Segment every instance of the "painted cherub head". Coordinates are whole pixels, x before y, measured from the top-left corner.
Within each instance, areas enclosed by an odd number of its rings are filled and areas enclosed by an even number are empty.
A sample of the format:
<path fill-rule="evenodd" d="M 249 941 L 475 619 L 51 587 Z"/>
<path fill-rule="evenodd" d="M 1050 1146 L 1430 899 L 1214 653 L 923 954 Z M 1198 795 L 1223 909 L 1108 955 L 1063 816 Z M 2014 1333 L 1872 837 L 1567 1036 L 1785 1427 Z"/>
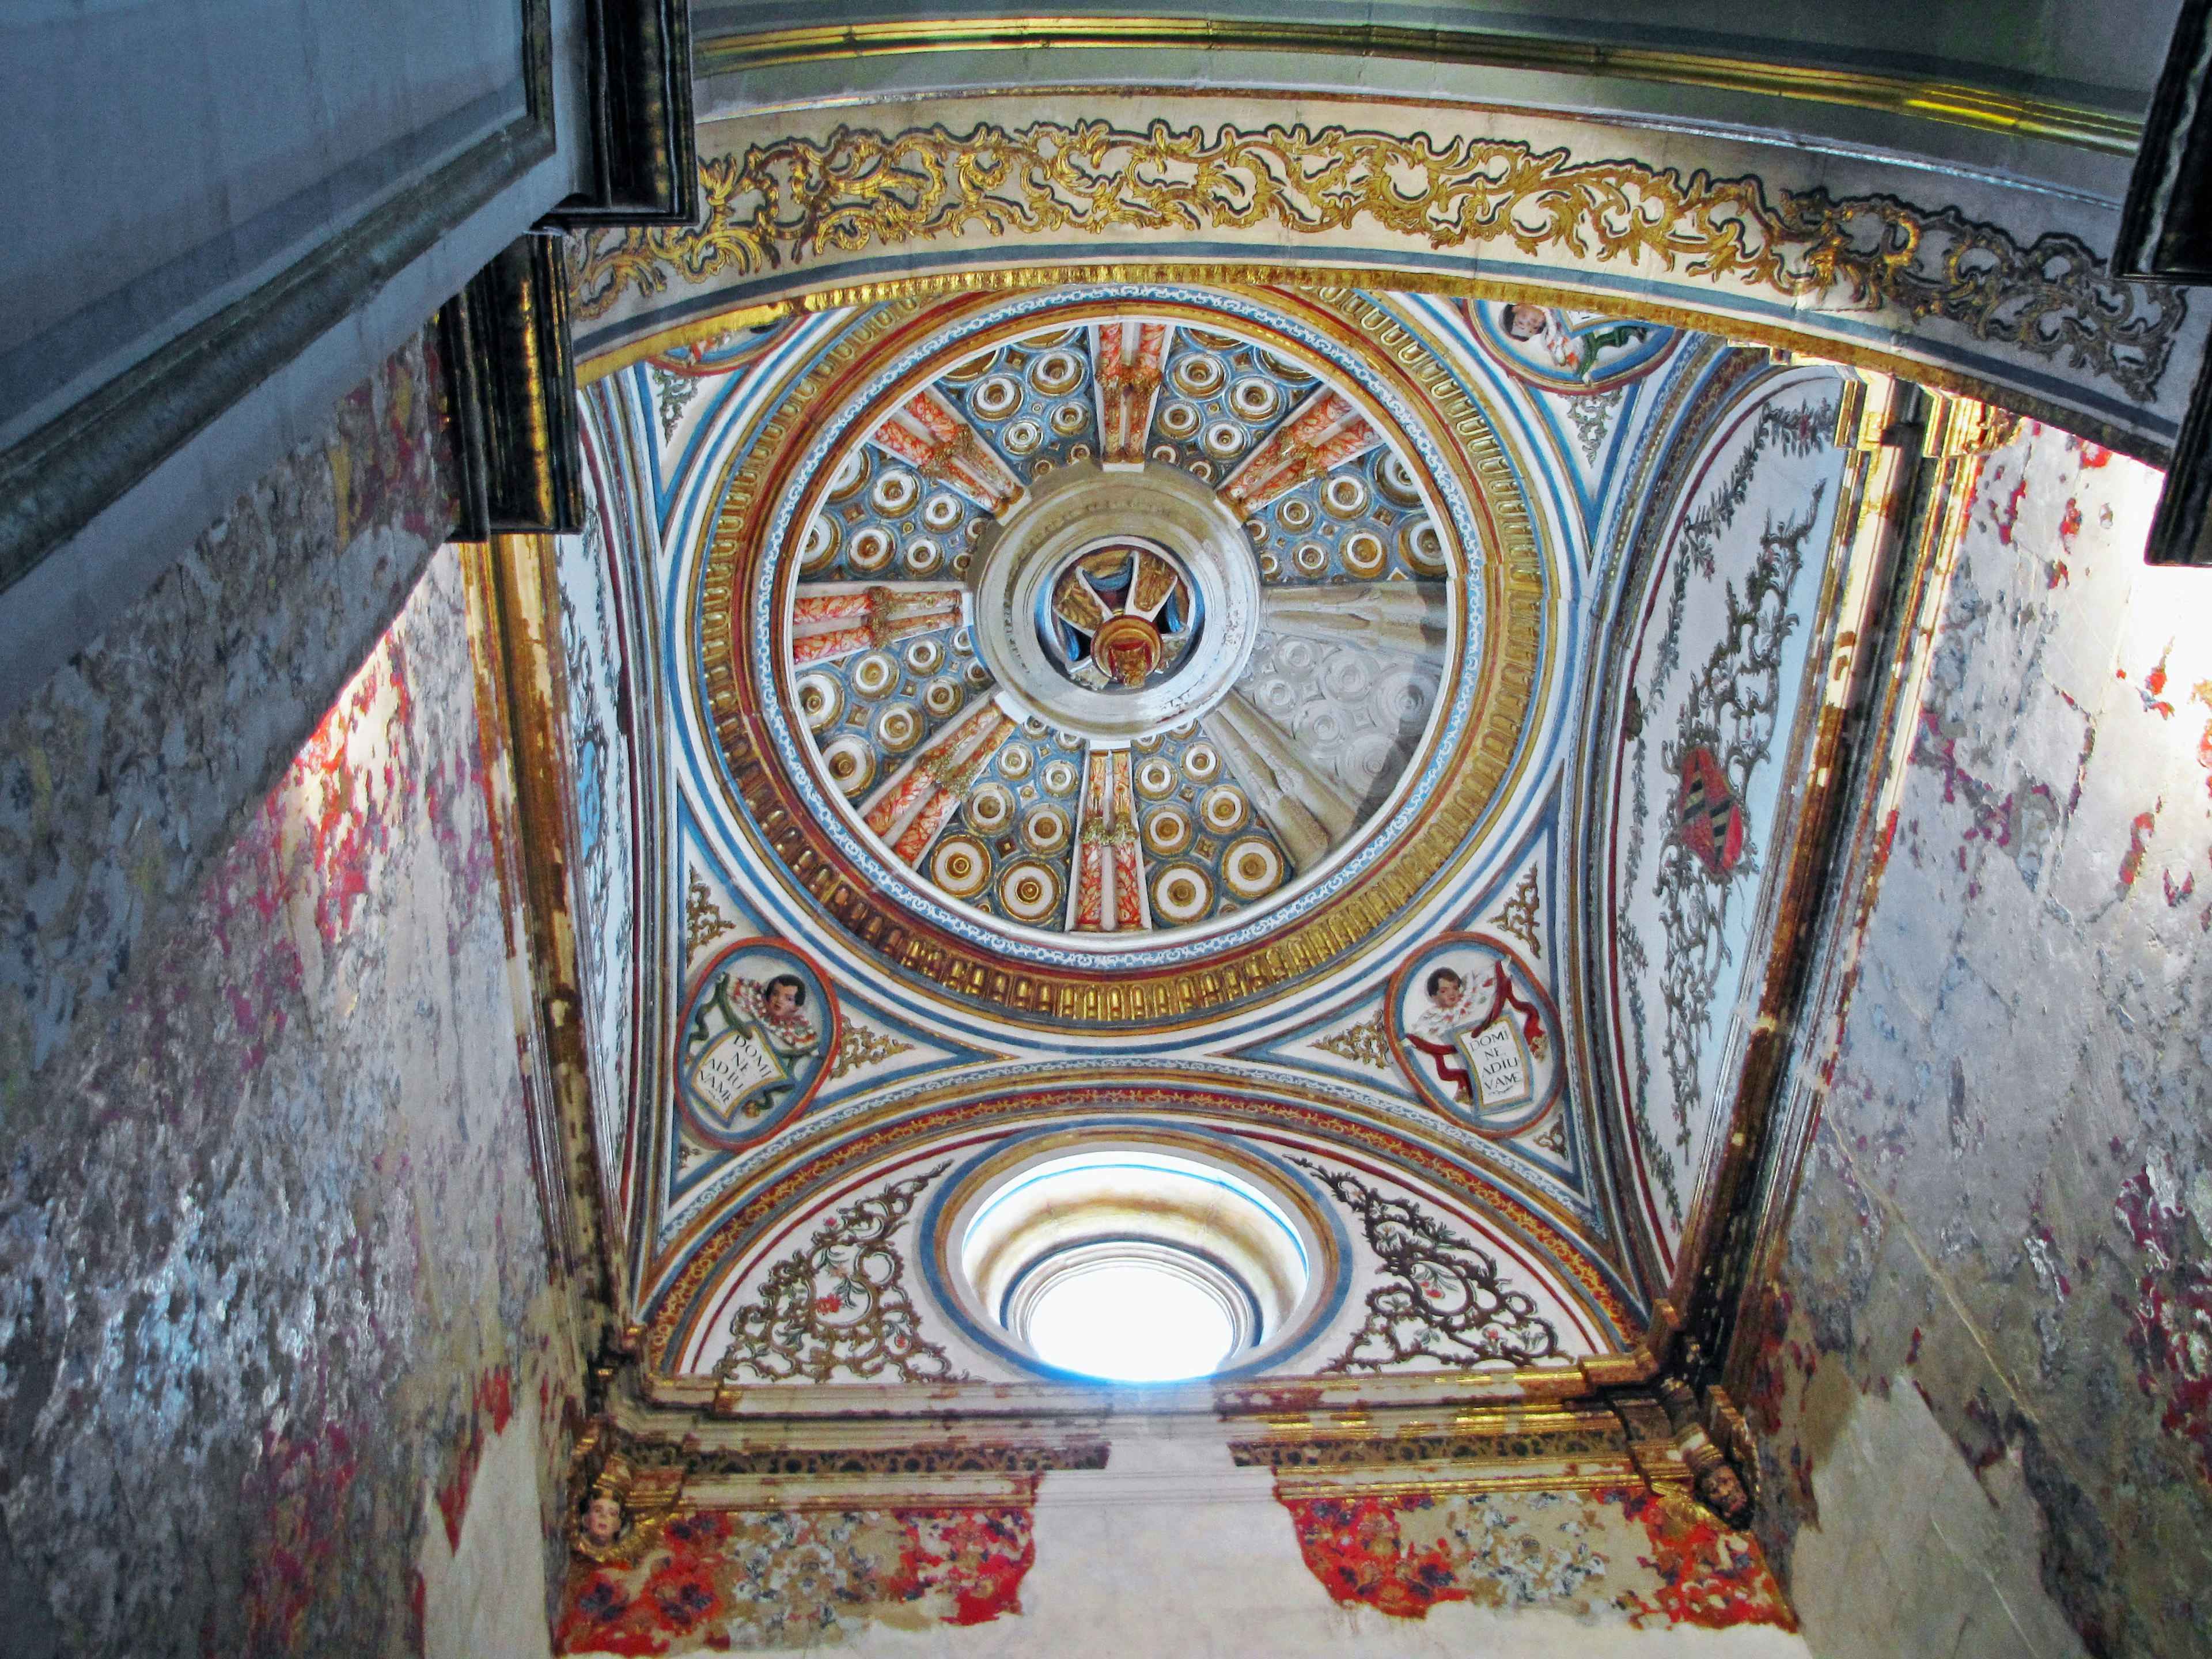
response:
<path fill-rule="evenodd" d="M 804 983 L 796 975 L 781 975 L 769 981 L 765 989 L 765 1006 L 769 1018 L 778 1021 L 788 1020 L 795 1015 L 806 999 Z"/>
<path fill-rule="evenodd" d="M 1457 972 L 1447 967 L 1440 967 L 1429 975 L 1425 982 L 1425 991 L 1432 1005 L 1442 1010 L 1449 1010 L 1456 1006 L 1464 994 L 1464 981 Z"/>
<path fill-rule="evenodd" d="M 1505 331 L 1510 337 L 1522 342 L 1534 339 L 1546 333 L 1549 320 L 1547 308 L 1529 304 L 1508 304 L 1503 307 L 1502 321 Z"/>
<path fill-rule="evenodd" d="M 576 1551 L 588 1559 L 602 1562 L 622 1558 L 632 1532 L 629 1501 L 635 1473 L 627 1461 L 620 1455 L 610 1455 L 584 1494 L 576 1511 L 573 1540 Z"/>

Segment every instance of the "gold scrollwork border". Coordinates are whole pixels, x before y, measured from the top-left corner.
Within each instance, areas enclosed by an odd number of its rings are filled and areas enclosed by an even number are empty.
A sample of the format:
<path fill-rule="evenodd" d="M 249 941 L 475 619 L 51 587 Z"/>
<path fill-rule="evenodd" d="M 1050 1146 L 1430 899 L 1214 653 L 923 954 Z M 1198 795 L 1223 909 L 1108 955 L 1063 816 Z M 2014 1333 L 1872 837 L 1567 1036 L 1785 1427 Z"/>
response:
<path fill-rule="evenodd" d="M 1577 161 L 1567 149 L 1467 135 L 1447 139 L 1304 125 L 1177 129 L 1163 118 L 1139 132 L 1099 120 L 975 125 L 962 135 L 939 125 L 889 133 L 842 125 L 823 141 L 790 137 L 702 162 L 705 219 L 696 228 L 593 232 L 580 240 L 574 282 L 579 316 L 605 315 L 626 287 L 646 300 L 681 283 L 792 270 L 823 257 L 968 236 L 1267 231 L 1309 237 L 1368 225 L 1435 250 L 1506 244 L 1520 255 L 1619 263 L 1765 291 L 1803 304 L 1942 319 L 1975 336 L 2106 380 L 2138 404 L 2153 402 L 2186 312 L 2182 290 L 2172 284 L 2116 278 L 2078 237 L 2051 231 L 2025 246 L 2002 228 L 1885 195 L 1836 198 L 1824 190 L 1771 192 L 1755 174 L 1724 179 L 1625 159 Z"/>
<path fill-rule="evenodd" d="M 1469 644 L 1480 664 L 1474 710 L 1436 793 L 1392 854 L 1329 903 L 1254 943 L 1182 967 L 1113 975 L 1014 962 L 931 925 L 885 897 L 837 851 L 778 762 L 749 690 L 756 676 L 744 599 L 763 550 L 767 516 L 789 479 L 817 413 L 874 362 L 981 302 L 969 298 L 931 307 L 895 303 L 865 318 L 805 374 L 770 414 L 726 483 L 700 579 L 700 665 L 710 717 L 730 781 L 763 842 L 766 860 L 857 943 L 911 981 L 1018 1024 L 1059 1031 L 1139 1022 L 1170 1030 L 1210 1019 L 1337 963 L 1393 933 L 1422 896 L 1455 868 L 1525 761 L 1523 736 L 1547 671 L 1543 646 L 1547 592 L 1543 559 L 1519 484 L 1487 415 L 1443 367 L 1430 343 L 1401 318 L 1362 292 L 1274 292 L 1273 304 L 1363 349 L 1395 378 L 1440 451 L 1461 468 L 1461 481 L 1484 526 L 1484 637 Z"/>

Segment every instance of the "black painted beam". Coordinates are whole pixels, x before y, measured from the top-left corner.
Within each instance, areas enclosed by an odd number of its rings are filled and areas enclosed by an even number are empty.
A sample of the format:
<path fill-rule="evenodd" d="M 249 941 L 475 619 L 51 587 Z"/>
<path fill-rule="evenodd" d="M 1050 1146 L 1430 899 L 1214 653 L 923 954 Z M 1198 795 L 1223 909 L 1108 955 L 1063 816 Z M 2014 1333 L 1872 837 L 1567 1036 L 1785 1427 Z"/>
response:
<path fill-rule="evenodd" d="M 698 174 L 694 114 L 689 0 L 589 0 L 587 59 L 595 169 L 593 187 L 563 202 L 548 221 L 565 227 L 690 225 L 698 217 Z"/>
<path fill-rule="evenodd" d="M 563 241 L 557 234 L 535 234 L 520 238 L 481 270 L 439 314 L 450 415 L 461 472 L 461 509 L 456 539 L 477 541 L 496 533 L 575 533 L 584 527 L 580 453 Z"/>

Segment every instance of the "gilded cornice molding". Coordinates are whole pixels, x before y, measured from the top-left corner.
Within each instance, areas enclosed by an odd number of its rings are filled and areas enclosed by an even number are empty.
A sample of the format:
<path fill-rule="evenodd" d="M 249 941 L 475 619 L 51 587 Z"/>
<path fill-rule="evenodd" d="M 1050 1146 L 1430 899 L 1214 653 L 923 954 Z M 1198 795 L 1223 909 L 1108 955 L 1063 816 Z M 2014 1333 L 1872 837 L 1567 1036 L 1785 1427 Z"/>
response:
<path fill-rule="evenodd" d="M 2133 155 L 2143 132 L 2141 118 L 2073 102 L 2010 93 L 1951 81 L 1480 29 L 1435 29 L 1286 20 L 1143 17 L 1041 16 L 894 20 L 721 34 L 697 41 L 693 59 L 698 75 L 749 73 L 809 63 L 908 54 L 1066 49 L 1257 51 L 1370 58 L 1692 87 L 1858 108 L 2120 155 Z"/>
<path fill-rule="evenodd" d="M 2002 227 L 1883 195 L 1836 198 L 1824 190 L 1772 191 L 1754 174 L 1725 179 L 1627 159 L 1577 161 L 1567 149 L 1466 134 L 1446 138 L 1305 125 L 1181 128 L 1158 119 L 1141 132 L 1094 121 L 915 127 L 891 133 L 841 125 L 823 141 L 790 136 L 702 162 L 705 219 L 697 228 L 597 233 L 580 240 L 574 281 L 579 317 L 605 316 L 629 289 L 645 301 L 679 286 L 797 270 L 814 260 L 981 235 L 1005 242 L 1006 258 L 1018 258 L 1018 239 L 1078 234 L 1127 238 L 1255 231 L 1297 238 L 1378 231 L 1430 252 L 1500 246 L 1523 258 L 1637 269 L 1784 300 L 1803 309 L 1931 319 L 2109 385 L 2136 405 L 2153 404 L 2186 312 L 2178 287 L 2108 276 L 2102 257 L 2074 235 L 2051 231 L 2024 245 Z"/>

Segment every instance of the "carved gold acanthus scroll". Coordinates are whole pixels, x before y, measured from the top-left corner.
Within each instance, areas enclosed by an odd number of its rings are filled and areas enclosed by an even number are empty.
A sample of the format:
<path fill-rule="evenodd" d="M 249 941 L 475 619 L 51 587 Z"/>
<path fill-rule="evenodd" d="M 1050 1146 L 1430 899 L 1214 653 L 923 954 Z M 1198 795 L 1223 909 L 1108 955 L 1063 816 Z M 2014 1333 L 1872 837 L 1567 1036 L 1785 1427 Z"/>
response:
<path fill-rule="evenodd" d="M 697 228 L 591 231 L 574 250 L 575 312 L 586 319 L 606 313 L 626 283 L 644 297 L 729 272 L 742 276 L 799 265 L 823 255 L 972 234 L 1278 229 L 1309 235 L 1345 230 L 1363 221 L 1441 250 L 1504 242 L 1526 257 L 1565 255 L 1744 284 L 1829 308 L 1903 311 L 1916 320 L 1932 318 L 2112 380 L 2139 403 L 2152 401 L 2185 312 L 2179 288 L 2112 278 L 2086 243 L 2054 232 L 2024 247 L 2006 231 L 1948 209 L 1930 212 L 1888 196 L 1834 199 L 1822 190 L 1770 195 L 1755 175 L 1723 180 L 1626 160 L 1574 161 L 1568 150 L 1468 136 L 1448 140 L 1305 125 L 1177 130 L 1161 119 L 1140 134 L 1100 121 L 977 126 L 963 137 L 939 125 L 890 134 L 841 126 L 823 143 L 791 137 L 702 162 L 705 219 Z"/>

